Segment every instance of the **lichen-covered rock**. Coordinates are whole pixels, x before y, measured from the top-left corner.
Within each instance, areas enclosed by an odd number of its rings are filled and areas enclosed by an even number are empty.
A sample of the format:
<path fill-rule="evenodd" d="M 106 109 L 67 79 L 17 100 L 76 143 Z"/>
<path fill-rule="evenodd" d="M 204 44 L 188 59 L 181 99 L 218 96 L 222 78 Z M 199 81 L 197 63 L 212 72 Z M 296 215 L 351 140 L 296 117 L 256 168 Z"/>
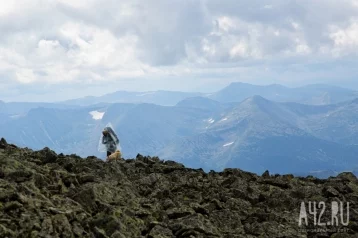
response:
<path fill-rule="evenodd" d="M 120 160 L 107 163 L 95 157 L 81 158 L 75 155 L 58 155 L 48 148 L 38 151 L 23 149 L 7 144 L 6 139 L 0 139 L 0 237 L 70 237 L 86 237 L 135 238 L 139 237 L 156 238 L 170 238 L 175 237 L 200 238 L 221 237 L 225 238 L 284 237 L 355 237 L 358 232 L 358 215 L 355 211 L 358 204 L 358 179 L 351 173 L 343 173 L 334 178 L 322 180 L 313 177 L 297 178 L 291 175 L 272 175 L 267 171 L 261 176 L 236 169 L 227 169 L 219 173 L 213 171 L 206 173 L 200 169 L 190 169 L 173 161 L 162 161 L 158 158 L 139 155 L 134 159 Z M 349 223 L 347 227 L 341 225 L 330 232 L 313 232 L 298 226 L 301 201 L 323 201 L 330 205 L 334 201 L 350 202 L 351 210 Z M 309 214 L 311 225 L 313 217 Z M 323 218 L 330 218 L 328 213 Z M 322 229 L 333 227 L 323 226 Z"/>
<path fill-rule="evenodd" d="M 164 227 L 160 225 L 157 225 L 152 228 L 148 235 L 148 238 L 169 238 L 173 237 L 173 234 L 171 229 Z"/>

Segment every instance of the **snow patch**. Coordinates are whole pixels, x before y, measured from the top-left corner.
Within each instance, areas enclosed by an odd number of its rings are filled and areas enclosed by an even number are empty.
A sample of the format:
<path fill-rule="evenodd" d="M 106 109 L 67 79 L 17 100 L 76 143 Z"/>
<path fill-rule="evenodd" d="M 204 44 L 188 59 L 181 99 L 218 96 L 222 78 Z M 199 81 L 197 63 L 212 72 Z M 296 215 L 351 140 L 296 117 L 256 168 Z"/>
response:
<path fill-rule="evenodd" d="M 215 120 L 211 118 L 209 120 L 208 118 L 208 122 L 211 124 L 215 122 Z"/>
<path fill-rule="evenodd" d="M 144 96 L 154 94 L 157 92 L 146 92 L 146 93 L 135 95 L 138 96 Z"/>
<path fill-rule="evenodd" d="M 92 111 L 88 113 L 93 116 L 91 117 L 95 120 L 101 120 L 103 117 L 105 113 L 106 112 Z"/>
<path fill-rule="evenodd" d="M 226 147 L 231 145 L 235 143 L 233 142 L 229 142 L 231 143 L 224 144 L 223 147 Z"/>

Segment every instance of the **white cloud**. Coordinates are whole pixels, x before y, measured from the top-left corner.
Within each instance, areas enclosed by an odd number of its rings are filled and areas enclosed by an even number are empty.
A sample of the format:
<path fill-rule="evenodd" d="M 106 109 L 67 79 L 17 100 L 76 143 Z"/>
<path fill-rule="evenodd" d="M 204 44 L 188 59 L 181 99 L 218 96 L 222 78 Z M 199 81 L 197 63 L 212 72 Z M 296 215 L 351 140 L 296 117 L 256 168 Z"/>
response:
<path fill-rule="evenodd" d="M 53 0 L 49 1 L 35 0 L 3 1 L 0 10 L 0 75 L 2 83 L 14 88 L 23 84 L 57 84 L 72 83 L 84 86 L 104 82 L 118 82 L 118 85 L 131 87 L 136 80 L 149 81 L 158 88 L 162 87 L 164 78 L 179 80 L 191 77 L 193 85 L 205 85 L 205 80 L 219 84 L 224 80 L 237 80 L 237 73 L 241 75 L 240 80 L 256 80 L 242 73 L 257 72 L 258 69 L 270 68 L 262 78 L 274 78 L 281 74 L 273 70 L 288 69 L 292 65 L 342 60 L 348 57 L 356 56 L 358 41 L 357 1 L 346 0 L 336 1 L 303 0 L 298 2 L 292 2 L 283 0 L 262 2 L 257 0 L 249 2 L 241 0 L 230 0 L 223 2 L 217 0 L 203 1 L 160 0 L 153 2 L 137 0 Z M 184 88 L 188 86 L 181 83 L 168 82 L 169 86 L 178 85 Z M 314 72 L 310 75 L 299 80 L 312 80 Z M 142 83 L 134 87 L 141 91 Z"/>
<path fill-rule="evenodd" d="M 13 1 L 5 1 L 7 2 L 3 1 L 5 2 L 1 2 L 0 12 L 0 16 L 5 16 L 10 14 L 14 12 L 15 10 L 16 12 L 16 3 Z"/>
<path fill-rule="evenodd" d="M 31 83 L 36 81 L 36 77 L 34 73 L 33 74 L 33 70 L 29 69 L 18 69 L 16 73 L 16 79 L 20 82 L 26 84 Z"/>
<path fill-rule="evenodd" d="M 239 42 L 230 50 L 230 54 L 231 58 L 242 57 L 244 58 L 248 56 L 247 47 L 247 45 L 243 42 Z"/>
<path fill-rule="evenodd" d="M 50 60 L 57 57 L 59 55 L 64 53 L 63 49 L 59 42 L 56 40 L 45 40 L 43 39 L 38 42 L 37 54 L 38 53 L 38 58 L 43 58 L 47 60 Z"/>
<path fill-rule="evenodd" d="M 114 68 L 120 66 L 129 66 L 140 63 L 138 60 L 139 53 L 137 47 L 138 37 L 135 35 L 126 35 L 120 38 L 118 38 L 110 31 L 106 29 L 102 29 L 98 27 L 94 27 L 81 24 L 70 24 L 63 25 L 60 31 L 64 39 L 68 40 L 73 47 L 68 52 L 68 58 L 73 60 L 79 66 L 93 67 L 100 66 L 106 68 Z"/>
<path fill-rule="evenodd" d="M 217 20 L 219 29 L 225 32 L 227 32 L 231 30 L 231 29 L 235 29 L 237 26 L 237 25 L 234 20 L 229 17 L 225 16 L 221 17 L 220 16 Z"/>
<path fill-rule="evenodd" d="M 264 8 L 265 9 L 272 9 L 273 7 L 274 6 L 267 4 L 269 5 L 265 5 Z"/>
<path fill-rule="evenodd" d="M 352 0 L 352 4 L 354 7 L 358 7 L 358 0 Z"/>
<path fill-rule="evenodd" d="M 300 26 L 297 22 L 292 21 L 291 24 L 294 29 L 297 30 L 301 27 Z"/>
<path fill-rule="evenodd" d="M 58 2 L 58 3 L 62 4 L 75 8 L 81 8 L 79 9 L 87 8 L 93 6 L 93 4 L 97 1 L 93 0 L 57 0 Z"/>
<path fill-rule="evenodd" d="M 296 51 L 299 55 L 300 54 L 306 55 L 311 53 L 311 51 L 310 47 L 305 44 L 300 44 L 296 46 Z"/>
<path fill-rule="evenodd" d="M 352 21 L 350 25 L 348 27 L 344 28 L 340 28 L 336 27 L 337 29 L 333 32 L 330 35 L 330 36 L 334 42 L 334 45 L 338 47 L 353 47 L 358 45 L 358 20 L 356 21 Z"/>

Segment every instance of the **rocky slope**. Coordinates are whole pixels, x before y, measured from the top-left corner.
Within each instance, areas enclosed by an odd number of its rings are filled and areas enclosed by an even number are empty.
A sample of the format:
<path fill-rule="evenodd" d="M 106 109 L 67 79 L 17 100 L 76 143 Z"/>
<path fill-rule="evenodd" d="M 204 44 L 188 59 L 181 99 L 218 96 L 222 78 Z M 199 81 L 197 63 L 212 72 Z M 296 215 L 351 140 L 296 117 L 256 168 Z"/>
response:
<path fill-rule="evenodd" d="M 75 155 L 58 155 L 47 148 L 37 151 L 8 144 L 3 138 L 0 143 L 0 237 L 111 237 L 126 238 L 146 237 L 150 238 L 181 237 L 269 237 L 355 237 L 358 232 L 358 215 L 355 208 L 358 203 L 358 180 L 353 174 L 347 173 L 325 180 L 316 179 L 312 177 L 298 178 L 291 175 L 271 175 L 267 172 L 260 176 L 237 169 L 227 169 L 219 173 L 214 172 L 206 173 L 201 170 L 189 169 L 177 163 L 139 155 L 135 158 L 107 163 L 94 157 L 90 157 L 83 159 Z M 343 233 L 337 233 L 336 227 L 329 227 L 328 231 L 315 232 L 311 214 L 307 227 L 299 227 L 298 222 L 301 201 L 325 201 L 327 205 L 334 201 L 350 201 L 350 221 Z M 325 214 L 321 220 L 330 218 L 329 214 Z M 327 227 L 321 226 L 322 231 Z"/>

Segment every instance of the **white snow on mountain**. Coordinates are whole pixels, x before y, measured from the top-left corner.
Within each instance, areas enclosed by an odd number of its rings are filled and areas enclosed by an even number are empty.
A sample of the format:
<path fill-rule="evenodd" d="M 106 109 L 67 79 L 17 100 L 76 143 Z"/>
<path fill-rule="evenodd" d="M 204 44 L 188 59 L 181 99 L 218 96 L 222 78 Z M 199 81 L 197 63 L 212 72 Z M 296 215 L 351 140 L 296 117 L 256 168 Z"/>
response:
<path fill-rule="evenodd" d="M 88 113 L 93 116 L 91 117 L 95 120 L 101 120 L 103 117 L 105 113 L 106 112 L 92 111 Z"/>
<path fill-rule="evenodd" d="M 229 142 L 231 143 L 224 144 L 223 147 L 226 147 L 231 145 L 235 143 L 233 142 Z"/>
<path fill-rule="evenodd" d="M 145 93 L 135 95 L 138 96 L 144 96 L 154 94 L 157 92 L 147 92 Z"/>
<path fill-rule="evenodd" d="M 211 124 L 215 122 L 215 120 L 211 118 L 209 120 L 208 118 L 208 122 Z"/>

